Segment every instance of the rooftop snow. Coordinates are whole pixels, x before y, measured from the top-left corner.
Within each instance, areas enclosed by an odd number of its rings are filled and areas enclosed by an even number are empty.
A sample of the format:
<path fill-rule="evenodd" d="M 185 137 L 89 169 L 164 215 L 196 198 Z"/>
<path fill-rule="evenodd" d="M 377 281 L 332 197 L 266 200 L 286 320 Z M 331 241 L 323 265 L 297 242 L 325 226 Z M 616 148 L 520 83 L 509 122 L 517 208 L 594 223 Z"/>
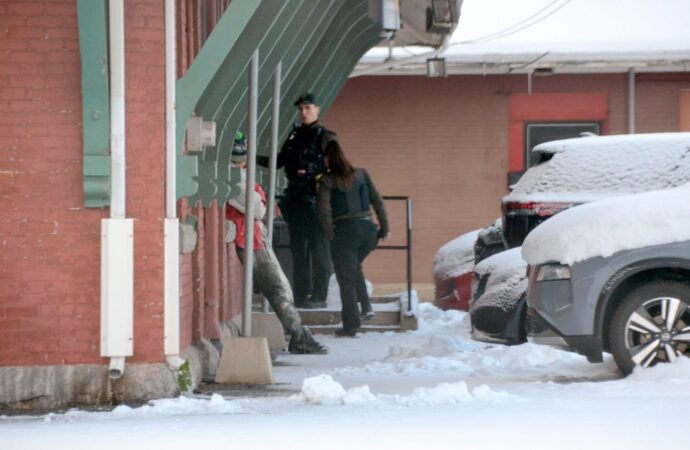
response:
<path fill-rule="evenodd" d="M 624 71 L 633 66 L 637 70 L 660 70 L 667 68 L 684 71 L 690 60 L 690 28 L 686 23 L 690 13 L 690 2 L 683 0 L 667 0 L 657 3 L 646 0 L 627 0 L 623 9 L 617 2 L 592 0 L 463 0 L 459 25 L 451 38 L 449 46 L 442 55 L 450 66 L 449 71 L 492 73 L 492 68 L 502 73 L 529 72 L 533 67 L 551 66 L 570 71 L 584 70 L 588 67 L 598 71 Z M 377 47 L 366 53 L 360 62 L 366 64 L 381 63 L 389 57 L 389 49 Z M 393 58 L 400 60 L 422 53 L 429 53 L 430 48 L 418 47 L 394 48 Z M 423 65 L 424 59 L 417 58 L 414 63 Z"/>

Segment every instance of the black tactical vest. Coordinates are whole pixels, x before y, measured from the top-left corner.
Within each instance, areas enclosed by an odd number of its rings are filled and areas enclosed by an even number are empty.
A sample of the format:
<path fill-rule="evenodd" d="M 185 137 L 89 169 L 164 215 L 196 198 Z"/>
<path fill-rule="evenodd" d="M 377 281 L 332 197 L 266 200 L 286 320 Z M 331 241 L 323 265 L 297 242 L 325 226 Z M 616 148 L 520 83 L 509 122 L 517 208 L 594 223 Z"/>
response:
<path fill-rule="evenodd" d="M 287 152 L 290 156 L 285 165 L 285 171 L 288 182 L 287 192 L 294 196 L 309 198 L 313 198 L 316 194 L 317 177 L 326 172 L 323 150 L 323 127 L 308 128 L 303 126 L 295 128 L 287 142 Z M 304 170 L 303 174 L 297 173 Z"/>
<path fill-rule="evenodd" d="M 336 219 L 341 216 L 352 213 L 368 211 L 370 207 L 369 190 L 365 179 L 364 172 L 360 169 L 356 169 L 352 186 L 349 190 L 345 191 L 336 188 L 331 191 L 331 199 L 332 217 Z"/>

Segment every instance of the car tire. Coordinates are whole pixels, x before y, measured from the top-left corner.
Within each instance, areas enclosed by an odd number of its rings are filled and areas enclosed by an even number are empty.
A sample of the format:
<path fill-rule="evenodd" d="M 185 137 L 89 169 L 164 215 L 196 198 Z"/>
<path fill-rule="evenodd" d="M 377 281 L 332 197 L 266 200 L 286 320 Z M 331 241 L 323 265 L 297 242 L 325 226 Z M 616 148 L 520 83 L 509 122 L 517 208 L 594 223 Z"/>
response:
<path fill-rule="evenodd" d="M 649 367 L 658 363 L 675 361 L 679 355 L 690 356 L 690 285 L 682 282 L 670 280 L 654 280 L 637 287 L 626 294 L 612 316 L 609 332 L 609 347 L 617 365 L 625 375 L 630 374 L 636 366 Z"/>

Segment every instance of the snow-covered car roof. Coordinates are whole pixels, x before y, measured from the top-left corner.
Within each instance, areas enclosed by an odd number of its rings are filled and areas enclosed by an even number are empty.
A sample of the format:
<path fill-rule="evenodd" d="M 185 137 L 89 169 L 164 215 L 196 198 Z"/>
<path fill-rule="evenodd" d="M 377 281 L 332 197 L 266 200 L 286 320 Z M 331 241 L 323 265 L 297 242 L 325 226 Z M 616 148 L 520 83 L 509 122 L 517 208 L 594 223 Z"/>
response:
<path fill-rule="evenodd" d="M 522 255 L 528 263 L 534 265 L 551 261 L 570 264 L 597 256 L 606 257 L 620 251 L 690 240 L 690 182 L 679 187 L 607 199 L 582 205 L 562 212 L 542 223 L 529 233 L 523 244 Z"/>
<path fill-rule="evenodd" d="M 458 276 L 464 273 L 471 272 L 474 265 L 474 245 L 479 233 L 482 230 L 478 229 L 464 234 L 443 245 L 437 252 L 434 261 L 433 276 L 439 279 L 443 279 Z"/>
<path fill-rule="evenodd" d="M 690 181 L 690 133 L 655 133 L 648 134 L 581 137 L 547 142 L 534 148 L 556 154 L 550 160 L 529 169 L 513 187 L 512 192 L 503 198 L 504 202 L 548 201 L 582 203 L 609 197 L 674 187 Z"/>

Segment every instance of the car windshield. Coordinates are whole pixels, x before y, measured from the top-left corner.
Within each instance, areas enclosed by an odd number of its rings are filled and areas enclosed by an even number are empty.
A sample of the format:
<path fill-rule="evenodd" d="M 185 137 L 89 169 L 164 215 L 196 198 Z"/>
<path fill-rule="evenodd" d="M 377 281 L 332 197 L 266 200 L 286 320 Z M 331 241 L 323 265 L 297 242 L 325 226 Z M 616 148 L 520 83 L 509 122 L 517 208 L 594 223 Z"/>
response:
<path fill-rule="evenodd" d="M 660 133 L 643 135 L 607 136 L 585 137 L 549 142 L 538 146 L 542 151 L 546 148 L 555 153 L 552 159 L 528 170 L 514 186 L 512 192 L 504 198 L 504 202 L 546 201 L 565 202 L 586 202 L 610 196 L 634 193 L 677 186 L 690 181 L 690 133 Z"/>

